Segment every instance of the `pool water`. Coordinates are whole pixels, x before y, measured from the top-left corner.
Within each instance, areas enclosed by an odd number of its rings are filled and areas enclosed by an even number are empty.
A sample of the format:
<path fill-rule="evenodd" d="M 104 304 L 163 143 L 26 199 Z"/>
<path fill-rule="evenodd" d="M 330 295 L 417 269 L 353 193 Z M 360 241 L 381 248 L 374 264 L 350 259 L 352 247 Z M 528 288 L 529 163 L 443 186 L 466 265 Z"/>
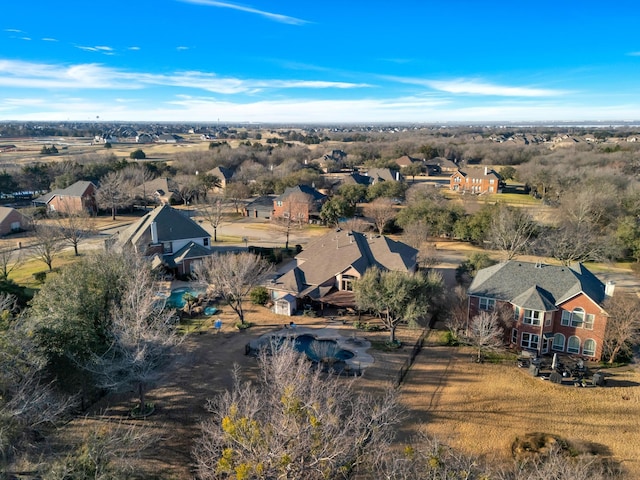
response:
<path fill-rule="evenodd" d="M 294 347 L 298 352 L 303 353 L 312 361 L 319 362 L 325 359 L 346 360 L 354 357 L 354 353 L 340 348 L 335 340 L 321 339 L 320 340 L 310 335 L 304 334 L 295 338 Z"/>
<path fill-rule="evenodd" d="M 185 293 L 189 293 L 195 297 L 199 295 L 204 293 L 205 290 L 191 287 L 181 287 L 172 290 L 170 295 L 166 300 L 166 307 L 180 309 L 184 307 L 186 303 L 183 297 L 184 297 Z"/>

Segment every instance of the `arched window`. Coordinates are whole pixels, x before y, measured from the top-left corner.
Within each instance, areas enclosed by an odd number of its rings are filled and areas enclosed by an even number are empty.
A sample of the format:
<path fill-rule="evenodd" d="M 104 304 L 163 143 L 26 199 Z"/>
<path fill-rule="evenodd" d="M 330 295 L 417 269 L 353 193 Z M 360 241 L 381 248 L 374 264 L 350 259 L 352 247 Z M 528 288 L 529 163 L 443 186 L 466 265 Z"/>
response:
<path fill-rule="evenodd" d="M 565 337 L 564 335 L 560 333 L 556 333 L 554 336 L 552 348 L 554 350 L 560 351 L 564 351 L 565 341 Z"/>
<path fill-rule="evenodd" d="M 583 355 L 592 357 L 595 356 L 596 342 L 592 339 L 587 339 L 584 343 L 584 345 L 582 351 Z"/>
<path fill-rule="evenodd" d="M 567 352 L 576 354 L 579 353 L 580 349 L 580 339 L 576 336 L 572 336 L 568 338 L 567 348 Z"/>

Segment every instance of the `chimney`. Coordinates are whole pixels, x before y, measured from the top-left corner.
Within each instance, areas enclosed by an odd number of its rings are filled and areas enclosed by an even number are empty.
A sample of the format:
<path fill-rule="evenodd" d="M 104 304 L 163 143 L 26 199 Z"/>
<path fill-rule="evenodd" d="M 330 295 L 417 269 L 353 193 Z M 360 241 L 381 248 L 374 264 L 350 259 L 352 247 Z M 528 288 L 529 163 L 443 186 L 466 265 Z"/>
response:
<path fill-rule="evenodd" d="M 605 286 L 605 296 L 606 298 L 610 298 L 613 296 L 615 288 L 615 282 L 611 281 L 608 281 Z"/>
<path fill-rule="evenodd" d="M 488 168 L 486 165 L 484 168 L 484 174 L 485 176 L 488 175 Z"/>
<path fill-rule="evenodd" d="M 151 243 L 154 244 L 158 244 L 158 239 L 157 224 L 155 221 L 151 223 L 150 231 L 151 229 Z"/>
<path fill-rule="evenodd" d="M 400 175 L 399 171 L 396 171 L 395 174 L 395 179 L 396 181 L 400 181 Z"/>

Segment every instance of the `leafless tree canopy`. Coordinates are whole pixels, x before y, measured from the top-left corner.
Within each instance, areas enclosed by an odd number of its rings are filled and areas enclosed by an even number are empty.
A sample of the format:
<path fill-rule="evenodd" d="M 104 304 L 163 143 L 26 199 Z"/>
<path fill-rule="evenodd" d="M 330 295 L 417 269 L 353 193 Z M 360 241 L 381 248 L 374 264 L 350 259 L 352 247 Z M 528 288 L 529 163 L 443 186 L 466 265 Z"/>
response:
<path fill-rule="evenodd" d="M 399 420 L 400 408 L 394 391 L 390 388 L 375 397 L 357 393 L 350 380 L 322 373 L 289 346 L 274 349 L 273 356 L 262 355 L 259 360 L 260 370 L 257 383 L 241 382 L 239 370 L 235 372 L 234 388 L 209 401 L 208 407 L 211 417 L 202 424 L 202 435 L 193 451 L 197 464 L 198 479 L 205 480 L 224 478 L 254 478 L 327 479 L 352 478 L 358 472 L 368 472 L 373 456 L 386 449 L 393 436 L 393 427 Z"/>
<path fill-rule="evenodd" d="M 535 225 L 530 215 L 521 208 L 511 207 L 504 205 L 500 205 L 491 220 L 489 239 L 493 247 L 503 252 L 507 260 L 514 258 L 517 254 L 522 253 L 529 245 L 532 237 L 535 231 Z"/>
<path fill-rule="evenodd" d="M 102 387 L 115 390 L 127 385 L 133 384 L 137 386 L 141 412 L 145 406 L 145 388 L 159 376 L 159 367 L 168 361 L 170 352 L 182 339 L 175 329 L 177 318 L 174 311 L 163 308 L 154 293 L 153 283 L 149 267 L 140 263 L 132 268 L 133 275 L 127 283 L 119 305 L 113 306 L 110 333 L 111 343 L 110 347 L 105 353 L 94 357 L 93 363 L 89 368 L 99 376 Z"/>
<path fill-rule="evenodd" d="M 396 214 L 393 201 L 391 199 L 384 197 L 379 197 L 364 207 L 364 214 L 372 219 L 379 234 L 382 235 L 382 234 L 387 223 L 394 218 L 395 218 Z"/>
<path fill-rule="evenodd" d="M 502 349 L 504 345 L 503 336 L 504 332 L 498 311 L 494 310 L 492 311 L 482 311 L 476 316 L 472 318 L 467 335 L 467 341 L 477 349 L 477 360 L 481 362 L 484 351 L 493 351 Z"/>
<path fill-rule="evenodd" d="M 608 299 L 605 305 L 605 309 L 609 316 L 607 320 L 607 328 L 604 341 L 604 351 L 611 364 L 621 355 L 629 355 L 632 347 L 640 343 L 640 299 L 635 295 L 620 293 Z"/>
<path fill-rule="evenodd" d="M 205 283 L 213 290 L 223 298 L 239 317 L 240 322 L 244 324 L 244 316 L 243 303 L 252 288 L 263 282 L 271 271 L 271 265 L 259 256 L 248 252 L 242 252 L 237 254 L 231 253 L 220 255 L 212 255 L 204 258 L 194 269 L 195 278 Z"/>

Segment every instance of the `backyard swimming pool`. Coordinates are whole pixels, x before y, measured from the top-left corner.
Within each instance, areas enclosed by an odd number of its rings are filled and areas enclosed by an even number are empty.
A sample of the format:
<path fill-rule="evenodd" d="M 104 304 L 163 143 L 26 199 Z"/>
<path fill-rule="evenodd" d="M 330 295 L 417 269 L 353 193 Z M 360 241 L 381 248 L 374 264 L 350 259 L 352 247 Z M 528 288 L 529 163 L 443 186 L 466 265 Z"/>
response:
<path fill-rule="evenodd" d="M 174 288 L 166 299 L 166 306 L 170 308 L 181 309 L 185 306 L 186 303 L 184 298 L 185 294 L 189 293 L 195 297 L 205 293 L 205 289 L 196 287 L 185 287 Z"/>

